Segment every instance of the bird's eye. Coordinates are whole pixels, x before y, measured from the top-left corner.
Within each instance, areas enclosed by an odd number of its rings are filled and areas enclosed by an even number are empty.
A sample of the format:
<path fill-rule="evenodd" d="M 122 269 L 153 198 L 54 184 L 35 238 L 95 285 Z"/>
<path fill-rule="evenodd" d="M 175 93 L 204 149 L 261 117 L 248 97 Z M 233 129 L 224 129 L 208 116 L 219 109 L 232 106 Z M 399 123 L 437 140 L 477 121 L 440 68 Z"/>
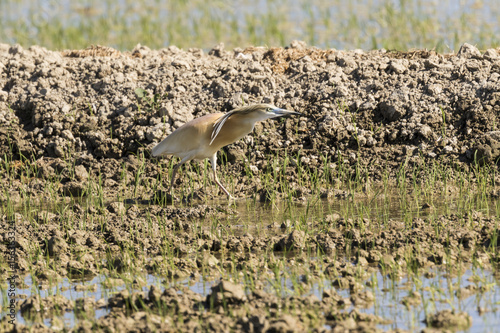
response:
<path fill-rule="evenodd" d="M 270 108 L 265 109 L 267 110 L 265 111 L 269 113 L 272 112 L 273 109 L 269 107 Z"/>

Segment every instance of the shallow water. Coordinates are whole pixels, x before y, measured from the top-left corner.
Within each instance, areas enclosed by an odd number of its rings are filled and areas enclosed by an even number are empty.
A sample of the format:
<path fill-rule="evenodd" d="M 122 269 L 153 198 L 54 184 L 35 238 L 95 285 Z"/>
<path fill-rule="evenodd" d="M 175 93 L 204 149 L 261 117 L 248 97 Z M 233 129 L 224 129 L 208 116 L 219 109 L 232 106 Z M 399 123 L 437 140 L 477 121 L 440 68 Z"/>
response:
<path fill-rule="evenodd" d="M 456 194 L 445 197 L 439 196 L 429 196 L 426 201 L 410 195 L 402 196 L 395 192 L 388 191 L 386 195 L 376 194 L 380 192 L 366 196 L 362 195 L 354 197 L 347 192 L 340 193 L 340 197 L 332 200 L 320 199 L 309 201 L 298 201 L 293 204 L 286 202 L 263 203 L 252 200 L 240 200 L 230 203 L 222 201 L 238 213 L 228 219 L 227 227 L 236 235 L 241 235 L 247 233 L 254 235 L 265 234 L 282 234 L 282 223 L 274 222 L 289 220 L 290 226 L 294 227 L 294 220 L 301 223 L 320 220 L 332 214 L 338 214 L 341 218 L 357 220 L 366 218 L 383 225 L 391 220 L 396 220 L 408 222 L 415 218 L 433 218 L 444 215 L 467 216 L 472 211 L 486 215 L 500 217 L 500 201 L 480 195 Z M 221 201 L 208 203 L 211 204 L 221 203 Z"/>
<path fill-rule="evenodd" d="M 493 278 L 492 271 L 479 272 L 488 283 L 495 283 L 495 288 L 489 292 L 482 294 L 477 294 L 461 300 L 452 294 L 446 293 L 450 288 L 465 287 L 471 284 L 468 279 L 478 273 L 473 269 L 468 269 L 463 275 L 453 278 L 446 278 L 447 271 L 440 268 L 430 270 L 436 275 L 431 278 L 422 278 L 422 289 L 427 290 L 422 293 L 423 300 L 429 300 L 432 296 L 432 290 L 439 290 L 443 292 L 436 302 L 429 302 L 426 307 L 428 313 L 449 309 L 467 312 L 472 318 L 472 326 L 469 332 L 494 332 L 500 323 L 500 313 L 498 309 L 500 298 L 500 288 L 497 281 Z M 376 299 L 375 306 L 359 311 L 367 313 L 372 313 L 383 318 L 394 320 L 392 324 L 378 326 L 384 330 L 400 328 L 415 331 L 425 328 L 425 313 L 423 304 L 409 308 L 400 303 L 402 298 L 414 289 L 414 283 L 406 277 L 397 282 L 378 272 L 375 278 L 378 282 L 378 286 L 371 289 Z M 478 306 L 492 310 L 481 315 L 477 311 Z M 339 291 L 342 296 L 349 297 L 348 291 Z"/>
<path fill-rule="evenodd" d="M 427 300 L 426 306 L 422 304 L 408 308 L 401 303 L 402 298 L 415 289 L 414 281 L 410 280 L 406 277 L 396 281 L 379 271 L 371 277 L 371 281 L 376 281 L 373 286 L 366 289 L 372 291 L 376 299 L 374 305 L 366 309 L 358 308 L 359 312 L 376 315 L 394 321 L 390 324 L 377 326 L 385 330 L 398 328 L 414 331 L 427 327 L 424 322 L 426 311 L 430 313 L 446 309 L 453 309 L 467 312 L 472 318 L 472 325 L 468 332 L 494 332 L 500 324 L 500 290 L 499 281 L 495 279 L 492 271 L 469 268 L 462 275 L 455 277 L 450 277 L 446 269 L 440 267 L 429 270 L 433 276 L 429 278 L 421 277 L 420 286 L 424 302 Z M 100 274 L 91 280 L 85 282 L 85 285 L 98 284 L 98 290 L 79 292 L 73 289 L 82 282 L 73 282 L 66 278 L 59 284 L 48 289 L 37 291 L 43 298 L 49 295 L 60 294 L 72 301 L 82 297 L 92 297 L 98 300 L 102 298 L 106 300 L 115 293 L 125 289 L 137 291 L 148 291 L 149 287 L 134 289 L 124 285 L 109 289 L 104 289 L 100 284 L 107 278 Z M 210 293 L 211 287 L 218 283 L 218 279 L 206 280 L 202 278 L 195 281 L 186 279 L 168 285 L 184 286 L 204 296 Z M 484 293 L 478 293 L 463 299 L 458 299 L 453 291 L 474 283 L 468 281 L 479 277 L 482 281 L 480 285 L 493 284 L 494 288 Z M 334 288 L 343 299 L 351 296 L 349 290 L 340 290 L 332 286 L 332 280 L 325 280 L 320 284 L 315 284 L 309 292 L 303 295 L 313 294 L 322 300 L 323 290 Z M 57 317 L 63 321 L 66 327 L 73 327 L 77 320 L 73 312 L 67 312 L 62 316 Z M 146 278 L 147 285 L 156 285 L 162 290 L 166 288 L 161 278 L 148 274 Z M 293 294 L 293 282 L 284 278 L 282 282 L 283 290 L 289 290 Z M 95 310 L 96 320 L 110 312 L 104 308 Z M 18 311 L 16 322 L 30 325 L 30 320 L 25 320 Z M 29 297 L 33 291 L 29 289 L 18 289 L 18 293 Z M 51 319 L 44 319 L 43 324 L 51 326 Z M 31 285 L 31 279 L 28 275 L 25 279 L 26 285 Z M 480 307 L 488 310 L 483 313 L 477 311 Z M 343 310 L 349 312 L 355 307 L 351 306 Z M 268 285 L 266 289 L 272 291 L 272 287 Z"/>
<path fill-rule="evenodd" d="M 375 297 L 375 303 L 366 309 L 358 308 L 358 311 L 379 316 L 383 318 L 393 320 L 391 324 L 379 325 L 383 330 L 401 328 L 414 331 L 425 327 L 425 313 L 434 313 L 439 310 L 450 309 L 467 312 L 473 319 L 469 332 L 493 332 L 500 322 L 500 292 L 499 275 L 490 270 L 485 270 L 469 265 L 458 275 L 450 271 L 446 264 L 429 269 L 430 275 L 425 277 L 422 270 L 419 276 L 404 275 L 401 279 L 394 279 L 378 270 L 367 280 L 360 280 L 361 283 L 372 282 L 365 290 L 371 290 Z M 383 222 L 393 219 L 400 220 L 446 214 L 463 214 L 472 207 L 486 215 L 498 216 L 498 202 L 478 196 L 472 197 L 461 196 L 435 199 L 431 198 L 425 203 L 411 204 L 404 198 L 375 196 L 371 198 L 350 198 L 331 201 L 321 200 L 292 204 L 280 202 L 262 204 L 251 200 L 239 200 L 229 206 L 237 212 L 225 221 L 219 221 L 218 228 L 222 228 L 230 234 L 239 235 L 248 233 L 255 235 L 283 234 L 285 229 L 293 228 L 293 221 L 307 222 L 324 218 L 330 214 L 337 214 L 354 219 L 365 218 Z M 161 290 L 174 285 L 187 287 L 197 293 L 206 296 L 219 281 L 220 277 L 201 277 L 195 280 L 189 279 L 166 283 L 164 277 L 145 274 L 146 287 L 135 289 L 130 283 L 112 288 L 102 286 L 107 276 L 99 275 L 87 281 L 77 281 L 66 278 L 45 290 L 39 290 L 33 283 L 30 276 L 25 277 L 24 281 L 28 288 L 24 289 L 18 288 L 16 293 L 28 296 L 37 293 L 42 297 L 59 294 L 73 301 L 83 297 L 108 300 L 112 295 L 126 288 L 130 291 L 148 291 L 150 285 L 157 285 Z M 332 279 L 327 279 L 315 284 L 303 296 L 314 293 L 321 301 L 323 290 L 334 288 L 343 297 L 350 297 L 350 291 L 332 287 Z M 294 282 L 286 277 L 281 279 L 281 289 L 275 290 L 271 284 L 264 285 L 268 292 L 277 293 L 281 298 L 294 294 Z M 490 287 L 487 291 L 461 299 L 456 296 L 456 290 L 472 284 Z M 399 302 L 412 291 L 419 291 L 423 297 L 423 303 L 408 308 Z M 68 312 L 59 317 L 67 327 L 73 327 L 78 319 L 73 312 Z M 75 285 L 97 285 L 97 291 L 75 291 Z M 110 312 L 107 308 L 95 310 L 95 319 L 99 318 Z M 8 301 L 7 291 L 2 289 L 2 306 L 5 310 Z M 292 224 L 284 229 L 272 221 L 288 221 Z M 18 311 L 17 322 L 30 325 L 30 321 L 25 319 Z M 43 319 L 44 324 L 51 326 L 51 319 Z M 199 222 L 202 228 L 211 228 L 204 222 Z M 342 311 L 350 312 L 354 307 L 350 306 Z M 338 258 L 348 263 L 348 258 Z M 307 278 L 299 274 L 298 279 Z M 285 267 L 291 272 L 293 267 Z M 487 310 L 479 312 L 479 308 Z M 286 255 L 293 256 L 293 252 Z"/>

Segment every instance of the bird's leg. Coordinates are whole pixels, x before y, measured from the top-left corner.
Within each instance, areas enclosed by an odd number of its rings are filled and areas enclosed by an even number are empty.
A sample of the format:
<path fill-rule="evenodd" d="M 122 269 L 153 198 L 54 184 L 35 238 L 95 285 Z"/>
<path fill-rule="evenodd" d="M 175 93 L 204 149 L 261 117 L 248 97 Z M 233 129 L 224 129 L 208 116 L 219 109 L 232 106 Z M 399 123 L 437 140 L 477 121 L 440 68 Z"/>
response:
<path fill-rule="evenodd" d="M 218 179 L 215 169 L 213 170 L 214 176 L 215 181 L 217 184 L 224 192 L 230 199 L 233 199 L 232 195 L 228 192 L 220 182 Z"/>
<path fill-rule="evenodd" d="M 172 174 L 170 185 L 168 191 L 168 193 L 170 193 L 173 187 L 173 186 L 175 179 L 177 171 L 181 164 L 182 163 L 179 163 L 175 165 L 173 169 Z"/>
<path fill-rule="evenodd" d="M 177 171 L 181 165 L 182 166 L 187 160 L 188 162 L 189 158 L 183 158 L 179 163 L 175 165 L 173 169 L 172 174 L 170 185 L 168 192 L 170 193 L 172 190 L 176 175 Z"/>
<path fill-rule="evenodd" d="M 216 154 L 218 153 L 214 153 L 214 154 L 210 159 L 213 171 L 214 176 L 214 180 L 216 183 L 230 199 L 234 199 L 232 196 L 224 187 L 220 182 L 218 179 L 216 172 L 216 164 L 217 158 Z"/>

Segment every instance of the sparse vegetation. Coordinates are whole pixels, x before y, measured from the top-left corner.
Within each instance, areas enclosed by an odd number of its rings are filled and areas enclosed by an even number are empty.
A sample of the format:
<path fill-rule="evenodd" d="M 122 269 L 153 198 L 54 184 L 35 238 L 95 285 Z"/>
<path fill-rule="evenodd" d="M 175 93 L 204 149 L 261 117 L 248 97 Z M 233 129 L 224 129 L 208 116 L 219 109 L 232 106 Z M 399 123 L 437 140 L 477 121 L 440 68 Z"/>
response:
<path fill-rule="evenodd" d="M 122 297 L 132 313 L 144 310 L 151 315 L 177 316 L 179 312 L 169 310 L 168 304 L 137 296 L 137 292 L 146 286 L 160 290 L 192 290 L 204 296 L 211 293 L 207 286 L 222 278 L 240 284 L 250 298 L 259 290 L 276 296 L 284 314 L 293 314 L 302 306 L 290 300 L 312 294 L 325 301 L 335 289 L 338 316 L 344 316 L 341 304 L 368 302 L 368 308 L 373 308 L 380 328 L 391 328 L 393 323 L 383 318 L 391 317 L 383 309 L 395 299 L 402 298 L 401 305 L 397 306 L 398 324 L 409 329 L 418 329 L 422 311 L 427 314 L 449 308 L 471 309 L 464 301 L 469 293 L 480 293 L 479 307 L 494 309 L 494 299 L 498 289 L 488 270 L 498 256 L 497 237 L 499 206 L 486 195 L 496 188 L 496 183 L 486 180 L 495 178 L 496 168 L 477 166 L 468 170 L 433 162 L 413 169 L 403 162 L 392 185 L 366 188 L 362 162 L 358 159 L 358 166 L 347 168 L 340 160 L 334 169 L 325 161 L 319 170 L 303 167 L 298 155 L 293 168 L 299 177 L 298 184 L 315 190 L 305 198 L 287 176 L 291 159 L 286 156 L 267 156 L 268 168 L 258 175 L 266 195 L 264 205 L 257 192 L 252 199 L 224 206 L 216 204 L 218 212 L 199 220 L 197 203 L 176 203 L 177 208 L 162 207 L 150 202 L 140 207 L 134 203 L 127 208 L 106 192 L 101 175 L 90 174 L 86 195 L 66 198 L 60 196 L 61 181 L 74 167 L 68 160 L 62 171 L 42 183 L 48 196 L 40 201 L 29 192 L 39 168 L 37 163 L 28 159 L 18 162 L 3 157 L 0 172 L 10 177 L 10 182 L 2 183 L 1 193 L 9 193 L 15 183 L 21 188 L 19 202 L 3 201 L 0 212 L 6 221 L 13 219 L 26 221 L 31 231 L 41 235 L 54 219 L 60 220 L 61 242 L 71 249 L 73 261 L 65 262 L 52 243 L 57 241 L 48 235 L 44 242 L 26 249 L 27 271 L 33 282 L 19 289 L 24 293 L 47 300 L 47 307 L 55 306 L 53 314 L 60 317 L 64 313 L 48 300 L 55 296 L 80 298 L 93 295 L 88 291 L 78 292 L 72 297 L 65 289 L 91 290 L 94 283 L 104 299 L 115 305 Z M 138 166 L 133 179 L 125 178 L 126 172 L 121 173 L 119 198 L 150 197 L 165 179 L 148 177 L 144 156 L 137 156 Z M 209 171 L 205 162 L 186 170 L 193 184 L 183 191 L 198 191 Z M 75 248 L 72 242 L 80 242 L 72 236 L 80 230 L 96 237 L 99 248 Z M 474 234 L 489 242 L 463 243 L 465 239 L 456 237 L 456 233 Z M 146 239 L 158 240 L 156 250 L 140 250 L 136 246 Z M 109 242 L 110 225 L 114 225 L 128 236 Z M 309 322 L 311 328 L 328 324 L 324 317 L 315 315 Z M 167 217 L 172 211 L 183 214 L 195 213 L 189 220 Z M 325 311 L 324 301 L 311 307 L 318 313 Z M 62 280 L 61 271 L 67 271 L 73 282 Z M 25 313 L 26 323 L 40 320 Z M 186 232 L 187 238 L 176 239 L 176 232 Z M 398 290 L 405 282 L 410 286 L 408 292 Z M 231 309 L 223 305 L 226 316 L 234 316 Z M 93 320 L 92 316 L 81 319 L 74 318 L 76 326 L 83 320 Z M 88 282 L 78 282 L 85 276 L 94 277 Z M 3 289 L 3 307 L 9 302 Z M 422 236 L 413 236 L 411 230 L 422 232 Z M 251 239 L 263 239 L 265 243 L 254 243 Z M 254 176 L 250 169 L 246 167 L 247 177 Z M 379 268 L 365 266 L 369 263 L 377 263 Z M 221 248 L 214 251 L 214 244 L 221 244 Z M 328 160 L 327 156 L 319 156 L 320 161 Z M 202 199 L 201 204 L 215 205 Z M 213 303 L 208 310 L 217 311 Z M 74 261 L 86 263 L 79 267 Z"/>
<path fill-rule="evenodd" d="M 152 0 L 136 2 L 130 0 L 117 2 L 107 0 L 98 2 L 73 1 L 69 12 L 66 6 L 55 7 L 48 13 L 41 3 L 22 4 L 0 1 L 0 25 L 5 28 L 0 31 L 0 40 L 9 44 L 18 43 L 26 47 L 35 44 L 51 49 L 82 49 L 93 43 L 130 51 L 139 43 L 154 49 L 175 45 L 182 48 L 197 47 L 208 49 L 222 41 L 230 48 L 254 45 L 283 46 L 295 39 L 305 40 L 308 44 L 324 48 L 350 49 L 361 48 L 366 50 L 385 48 L 391 50 L 429 49 L 444 52 L 458 51 L 460 44 L 466 41 L 484 49 L 500 43 L 498 27 L 495 23 L 500 11 L 495 1 L 490 0 L 464 4 L 457 6 L 451 3 L 400 0 L 391 2 L 375 1 L 367 3 L 363 1 L 299 1 L 294 5 L 287 6 L 271 1 L 264 2 L 262 7 L 257 7 L 250 1 L 209 3 L 199 0 L 186 2 L 182 1 L 157 2 Z"/>
<path fill-rule="evenodd" d="M 206 4 L 199 2 L 105 2 L 71 5 L 79 15 L 46 17 L 31 9 L 16 16 L 10 3 L 0 1 L 0 39 L 8 43 L 40 44 L 49 48 L 82 48 L 94 43 L 131 51 L 138 41 L 154 49 L 137 48 L 134 54 L 99 47 L 73 53 L 50 52 L 39 47 L 0 46 L 0 179 L 0 250 L 9 254 L 9 226 L 16 226 L 16 327 L 0 319 L 0 331 L 35 331 L 47 329 L 109 331 L 125 328 L 137 331 L 296 331 L 403 329 L 415 332 L 427 326 L 441 329 L 498 328 L 498 266 L 500 262 L 498 234 L 500 216 L 498 163 L 500 134 L 496 132 L 500 106 L 498 98 L 498 31 L 485 20 L 476 22 L 479 30 L 471 35 L 474 10 L 494 15 L 498 9 L 492 2 L 479 2 L 447 17 L 435 4 L 412 2 L 375 3 L 369 11 L 359 1 L 336 7 L 340 2 L 298 2 L 303 20 L 291 19 L 295 9 L 277 2 L 266 2 L 266 9 L 247 10 L 243 17 L 229 3 Z M 218 161 L 219 178 L 238 199 L 229 203 L 213 183 L 210 162 L 192 162 L 181 168 L 171 197 L 164 194 L 177 160 L 151 158 L 151 147 L 191 118 L 265 100 L 304 113 L 300 117 L 257 124 L 252 134 L 221 150 Z M 223 40 L 227 46 L 280 45 L 306 37 L 309 44 L 327 47 L 408 49 L 417 47 L 448 51 L 467 39 L 486 52 L 466 43 L 460 55 L 445 55 L 430 51 L 400 52 L 373 52 L 322 50 L 295 42 L 288 48 L 252 48 L 230 52 L 218 47 L 209 56 L 190 45 L 206 49 Z M 0 257 L 0 309 L 3 319 L 8 312 L 11 264 L 6 254 Z M 158 49 L 173 44 L 186 49 Z M 109 18 L 100 7 L 118 14 Z M 29 20 L 12 20 L 26 14 Z"/>

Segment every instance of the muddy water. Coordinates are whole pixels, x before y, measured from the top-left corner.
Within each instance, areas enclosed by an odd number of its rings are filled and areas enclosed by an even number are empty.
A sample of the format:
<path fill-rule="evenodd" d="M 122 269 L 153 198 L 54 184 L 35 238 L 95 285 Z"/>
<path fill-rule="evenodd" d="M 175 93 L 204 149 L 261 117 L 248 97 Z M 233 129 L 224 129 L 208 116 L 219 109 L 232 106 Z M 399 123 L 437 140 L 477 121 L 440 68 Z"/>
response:
<path fill-rule="evenodd" d="M 499 307 L 500 303 L 499 276 L 494 269 L 477 267 L 473 264 L 450 265 L 446 263 L 419 270 L 418 274 L 395 272 L 386 266 L 374 263 L 360 268 L 367 274 L 359 274 L 358 282 L 374 301 L 359 307 L 355 288 L 342 285 L 336 275 L 320 279 L 302 290 L 300 282 L 309 279 L 309 271 L 298 271 L 291 261 L 286 261 L 278 286 L 271 278 L 263 278 L 263 290 L 280 298 L 299 297 L 304 298 L 313 297 L 322 302 L 334 291 L 342 312 L 372 315 L 379 318 L 376 327 L 385 331 L 396 328 L 414 331 L 427 327 L 424 321 L 428 314 L 450 309 L 468 314 L 472 320 L 469 332 L 493 331 L 500 323 Z M 319 220 L 326 220 L 333 215 L 354 219 L 364 219 L 389 223 L 393 220 L 402 221 L 451 214 L 461 214 L 471 210 L 487 215 L 498 216 L 498 202 L 480 197 L 452 197 L 445 199 L 430 199 L 417 204 L 402 197 L 388 196 L 382 198 L 359 198 L 349 197 L 333 201 L 321 200 L 291 204 L 283 202 L 261 203 L 250 200 L 239 200 L 227 207 L 232 212 L 225 221 L 198 220 L 196 228 L 211 230 L 215 229 L 233 236 L 250 235 L 257 237 L 285 234 L 297 227 L 305 226 Z M 18 294 L 27 299 L 37 294 L 42 298 L 53 295 L 61 295 L 73 302 L 82 298 L 94 298 L 98 305 L 87 317 L 96 320 L 110 314 L 109 300 L 123 290 L 148 292 L 153 284 L 161 290 L 174 288 L 180 293 L 188 289 L 205 298 L 222 278 L 227 278 L 231 273 L 210 274 L 175 280 L 152 274 L 145 273 L 138 278 L 124 273 L 130 279 L 111 288 L 106 286 L 107 276 L 100 274 L 86 281 L 71 280 L 67 278 L 40 289 L 34 285 L 30 275 L 24 277 L 24 286 L 18 288 Z M 68 328 L 78 325 L 81 318 L 77 318 L 73 310 L 61 314 L 33 319 L 17 313 L 17 323 L 29 326 L 40 321 L 47 326 L 62 325 Z M 346 266 L 359 267 L 359 263 L 351 254 L 339 252 L 336 260 Z M 2 309 L 6 309 L 8 300 L 6 290 L 2 290 Z M 314 253 L 309 253 L 309 261 L 322 262 Z M 301 255 L 292 251 L 285 256 L 289 259 Z M 82 285 L 96 287 L 86 291 L 78 291 Z M 323 327 L 327 329 L 332 326 L 327 319 Z M 284 254 L 277 252 L 272 255 L 280 259 Z M 136 285 L 131 282 L 137 279 L 142 282 Z"/>
<path fill-rule="evenodd" d="M 463 311 L 469 314 L 472 319 L 472 326 L 468 332 L 494 332 L 500 323 L 500 316 L 498 309 L 500 302 L 499 276 L 495 278 L 491 270 L 482 270 L 471 268 L 464 271 L 458 276 L 443 267 L 431 269 L 423 276 L 395 280 L 388 275 L 384 275 L 379 271 L 373 274 L 369 280 L 373 284 L 369 289 L 374 295 L 376 300 L 372 306 L 355 310 L 361 313 L 376 315 L 388 321 L 376 326 L 381 329 L 386 330 L 398 328 L 413 331 L 424 328 L 426 312 L 434 312 L 447 309 Z M 98 300 L 102 299 L 107 302 L 110 296 L 125 289 L 148 292 L 149 287 L 138 288 L 122 285 L 107 290 L 100 284 L 107 279 L 101 274 L 83 284 L 87 285 L 97 284 L 97 289 L 93 291 L 75 291 L 75 287 L 83 283 L 64 279 L 62 283 L 45 290 L 28 289 L 20 289 L 19 292 L 29 297 L 33 292 L 39 293 L 42 298 L 50 295 L 59 294 L 71 300 L 75 300 L 84 297 L 92 297 Z M 165 285 L 162 278 L 148 274 L 145 279 L 148 286 L 155 285 L 163 290 L 167 287 L 178 286 L 183 286 L 205 297 L 218 282 L 218 279 L 207 280 L 200 278 L 196 280 L 186 279 Z M 479 280 L 481 285 L 495 285 L 487 292 L 474 294 L 463 298 L 458 297 L 455 290 L 472 285 Z M 324 295 L 324 291 L 337 287 L 333 286 L 331 280 L 326 280 L 316 285 L 305 295 L 314 295 L 321 300 Z M 404 306 L 404 299 L 415 290 L 421 290 L 422 302 L 426 305 Z M 54 317 L 61 320 L 67 328 L 74 327 L 78 320 L 73 312 L 67 312 L 63 315 Z M 293 283 L 285 278 L 282 282 L 283 290 L 289 290 L 283 293 L 283 297 L 294 295 Z M 95 310 L 94 315 L 95 320 L 104 316 L 111 311 L 104 307 Z M 34 322 L 18 313 L 17 322 L 30 326 Z M 349 299 L 351 295 L 348 289 L 339 289 L 338 294 L 345 299 Z M 42 322 L 50 328 L 53 318 L 45 318 Z M 31 279 L 28 275 L 25 279 L 25 284 L 31 287 Z M 349 312 L 355 309 L 353 305 L 345 307 L 345 311 Z M 265 288 L 272 292 L 273 287 L 269 285 Z M 324 326 L 329 329 L 329 324 Z"/>
<path fill-rule="evenodd" d="M 264 203 L 253 200 L 239 200 L 231 203 L 230 207 L 236 211 L 233 217 L 229 217 L 227 225 L 235 235 L 241 235 L 246 233 L 257 235 L 273 233 L 281 234 L 286 227 L 293 227 L 292 221 L 310 222 L 320 220 L 334 213 L 345 219 L 361 219 L 366 218 L 386 224 L 389 220 L 410 221 L 414 218 L 425 218 L 451 214 L 464 215 L 470 213 L 472 207 L 474 212 L 480 212 L 488 216 L 500 216 L 500 201 L 480 195 L 454 195 L 446 197 L 430 197 L 426 200 L 409 196 L 401 196 L 395 191 L 390 191 L 383 195 L 359 196 L 355 197 L 344 192 L 335 200 L 317 199 L 310 202 L 297 202 L 292 205 L 288 202 Z M 220 201 L 212 201 L 208 204 L 222 203 Z M 275 221 L 285 221 L 279 223 Z"/>

